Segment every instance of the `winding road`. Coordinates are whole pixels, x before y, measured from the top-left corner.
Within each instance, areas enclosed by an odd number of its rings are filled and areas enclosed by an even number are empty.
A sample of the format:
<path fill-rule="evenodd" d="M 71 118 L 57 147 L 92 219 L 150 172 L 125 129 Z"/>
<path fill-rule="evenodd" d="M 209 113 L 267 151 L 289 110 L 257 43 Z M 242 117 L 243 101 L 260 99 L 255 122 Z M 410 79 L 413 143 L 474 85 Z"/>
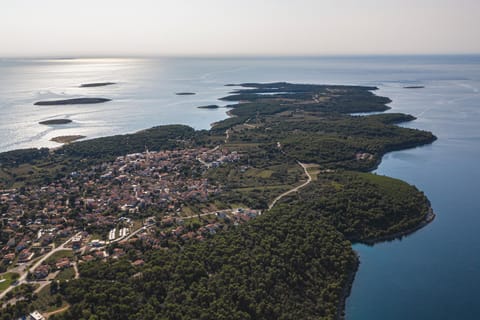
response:
<path fill-rule="evenodd" d="M 286 196 L 291 194 L 292 193 L 296 192 L 302 188 L 303 188 L 309 184 L 312 180 L 312 178 L 308 170 L 306 165 L 298 161 L 297 162 L 303 169 L 308 178 L 306 182 L 282 194 L 275 198 L 269 206 L 268 210 L 270 210 L 274 207 L 277 202 Z"/>

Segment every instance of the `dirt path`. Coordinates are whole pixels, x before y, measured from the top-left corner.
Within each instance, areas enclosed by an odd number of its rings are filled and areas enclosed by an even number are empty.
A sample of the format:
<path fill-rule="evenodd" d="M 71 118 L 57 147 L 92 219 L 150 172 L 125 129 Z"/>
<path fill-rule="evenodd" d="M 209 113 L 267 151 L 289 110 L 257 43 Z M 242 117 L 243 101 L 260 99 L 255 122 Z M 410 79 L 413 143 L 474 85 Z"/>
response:
<path fill-rule="evenodd" d="M 48 313 L 44 313 L 43 316 L 47 319 L 53 315 L 61 313 L 67 310 L 70 306 L 71 305 L 66 305 L 66 306 L 62 308 Z"/>
<path fill-rule="evenodd" d="M 227 144 L 230 138 L 230 129 L 227 129 L 225 132 L 226 137 L 224 141 L 225 143 L 226 144 Z"/>
<path fill-rule="evenodd" d="M 282 194 L 275 198 L 269 206 L 268 210 L 270 210 L 274 207 L 277 202 L 286 196 L 291 194 L 292 193 L 296 192 L 302 188 L 308 185 L 312 180 L 312 178 L 307 169 L 307 165 L 304 164 L 300 162 L 297 163 L 301 166 L 302 166 L 303 169 L 308 178 L 306 182 Z"/>
<path fill-rule="evenodd" d="M 77 262 L 74 262 L 73 265 L 74 270 L 75 274 L 75 277 L 73 278 L 78 279 L 80 278 L 79 270 L 78 269 Z"/>

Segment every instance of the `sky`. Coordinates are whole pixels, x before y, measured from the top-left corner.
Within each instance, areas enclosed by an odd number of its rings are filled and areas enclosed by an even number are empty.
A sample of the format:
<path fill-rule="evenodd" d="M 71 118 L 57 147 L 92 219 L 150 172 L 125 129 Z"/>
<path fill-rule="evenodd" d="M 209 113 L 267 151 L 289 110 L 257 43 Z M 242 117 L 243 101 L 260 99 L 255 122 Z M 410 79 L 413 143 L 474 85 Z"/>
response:
<path fill-rule="evenodd" d="M 226 55 L 330 55 L 395 54 L 459 54 L 480 53 L 480 0 L 250 0 L 41 0 L 0 0 L 0 57 L 81 56 L 146 56 L 205 55 L 209 56 Z"/>

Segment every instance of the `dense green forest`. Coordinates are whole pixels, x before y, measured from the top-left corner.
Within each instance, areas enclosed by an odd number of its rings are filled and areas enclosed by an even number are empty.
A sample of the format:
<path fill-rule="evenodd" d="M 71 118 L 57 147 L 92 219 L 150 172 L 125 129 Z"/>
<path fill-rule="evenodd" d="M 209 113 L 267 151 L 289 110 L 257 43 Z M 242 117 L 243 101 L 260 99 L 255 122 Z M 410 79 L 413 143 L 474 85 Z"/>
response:
<path fill-rule="evenodd" d="M 307 187 L 295 196 L 290 198 L 288 205 L 294 210 L 301 210 L 317 212 L 321 212 L 323 217 L 349 240 L 353 242 L 367 242 L 404 231 L 412 229 L 426 219 L 429 212 L 430 203 L 421 191 L 400 180 L 368 173 L 360 173 L 345 171 L 321 173 L 316 181 Z"/>
<path fill-rule="evenodd" d="M 73 144 L 67 145 L 60 149 L 57 154 L 62 154 L 66 156 L 72 156 L 76 157 L 101 159 L 110 156 L 116 156 L 145 151 L 147 148 L 151 150 L 168 149 L 174 149 L 183 146 L 183 142 L 194 135 L 194 131 L 191 127 L 179 125 L 169 125 L 156 127 L 141 131 L 133 134 L 129 134 L 106 137 L 84 141 L 80 141 Z"/>
<path fill-rule="evenodd" d="M 428 208 L 428 200 L 414 188 L 399 180 L 368 174 L 348 172 L 322 174 L 316 183 L 259 218 L 234 230 L 217 235 L 203 242 L 146 253 L 146 266 L 134 269 L 127 260 L 104 263 L 86 263 L 81 265 L 81 279 L 62 286 L 61 292 L 72 306 L 67 313 L 56 318 L 61 319 L 307 319 L 333 319 L 340 313 L 339 304 L 358 262 L 349 240 L 365 240 L 407 228 L 423 218 Z"/>
<path fill-rule="evenodd" d="M 223 100 L 240 102 L 229 106 L 231 117 L 214 125 L 211 130 L 195 131 L 187 126 L 162 126 L 132 134 L 76 142 L 51 152 L 43 150 L 24 150 L 0 155 L 0 180 L 4 186 L 20 186 L 38 181 L 48 181 L 83 167 L 107 161 L 123 154 L 143 151 L 219 145 L 242 155 L 239 162 L 211 169 L 206 174 L 206 178 L 223 186 L 223 191 L 212 200 L 225 207 L 238 204 L 255 209 L 266 209 L 275 197 L 305 181 L 306 177 L 298 162 L 312 164 L 311 173 L 314 179 L 308 186 L 284 198 L 273 208 L 250 222 L 212 236 L 200 242 L 188 242 L 181 246 L 177 244 L 144 253 L 145 266 L 133 267 L 127 257 L 114 261 L 80 263 L 81 279 L 56 284 L 53 292 L 71 305 L 67 311 L 50 319 L 313 319 L 337 319 L 342 317 L 343 305 L 358 265 L 358 259 L 351 246 L 352 242 L 372 242 L 414 230 L 428 219 L 430 204 L 421 191 L 401 181 L 364 172 L 376 167 L 386 152 L 428 144 L 437 139 L 429 132 L 399 127 L 398 123 L 414 120 L 413 116 L 395 113 L 355 116 L 350 113 L 386 111 L 390 100 L 373 94 L 374 87 L 306 85 L 271 83 L 267 84 L 243 84 L 243 89 L 236 90 Z M 2 310 L 0 319 L 12 319 L 33 308 L 32 304 L 21 302 Z"/>
<path fill-rule="evenodd" d="M 251 223 L 230 232 L 220 234 L 207 241 L 165 251 L 151 252 L 147 257 L 148 263 L 140 270 L 134 270 L 127 264 L 116 262 L 108 265 L 86 264 L 81 267 L 82 279 L 66 286 L 65 296 L 73 306 L 61 319 L 78 319 L 81 314 L 87 320 L 93 314 L 102 319 L 318 319 L 330 319 L 337 311 L 343 288 L 348 282 L 349 273 L 356 269 L 357 259 L 348 242 L 315 212 L 275 210 Z"/>

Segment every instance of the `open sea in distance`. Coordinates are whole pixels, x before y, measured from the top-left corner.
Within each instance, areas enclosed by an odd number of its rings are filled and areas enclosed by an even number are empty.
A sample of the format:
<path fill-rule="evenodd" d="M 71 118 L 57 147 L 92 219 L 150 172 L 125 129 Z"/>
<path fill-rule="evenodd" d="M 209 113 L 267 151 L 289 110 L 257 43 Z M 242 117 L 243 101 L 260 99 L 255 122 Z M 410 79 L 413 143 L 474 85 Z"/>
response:
<path fill-rule="evenodd" d="M 478 167 L 480 156 L 480 56 L 364 56 L 360 57 L 263 58 L 169 58 L 147 59 L 64 59 L 56 60 L 0 59 L 0 151 L 32 147 L 54 147 L 59 145 L 49 140 L 53 137 L 67 135 L 83 135 L 89 138 L 132 132 L 158 125 L 178 123 L 189 125 L 197 129 L 208 129 L 211 123 L 226 118 L 226 109 L 199 109 L 195 107 L 210 104 L 227 105 L 217 99 L 227 95 L 232 88 L 223 86 L 229 83 L 284 81 L 302 83 L 366 85 L 380 87 L 376 93 L 393 99 L 390 112 L 410 113 L 419 119 L 404 125 L 431 131 L 439 138 L 433 145 L 387 154 L 376 172 L 405 180 L 423 190 L 431 201 L 437 216 L 434 222 L 409 237 L 373 246 L 354 245 L 362 260 L 346 308 L 347 320 L 401 319 L 480 319 L 480 304 L 477 297 L 480 286 L 480 171 Z M 78 97 L 105 97 L 113 100 L 104 104 L 59 106 L 33 106 L 34 101 L 51 99 L 64 99 Z M 56 118 L 72 119 L 72 124 L 54 126 L 41 125 L 37 122 Z M 110 87 L 79 88 L 80 83 L 117 82 Z M 175 92 L 195 92 L 197 95 L 179 96 Z M 411 85 L 426 86 L 422 89 L 403 89 Z"/>

